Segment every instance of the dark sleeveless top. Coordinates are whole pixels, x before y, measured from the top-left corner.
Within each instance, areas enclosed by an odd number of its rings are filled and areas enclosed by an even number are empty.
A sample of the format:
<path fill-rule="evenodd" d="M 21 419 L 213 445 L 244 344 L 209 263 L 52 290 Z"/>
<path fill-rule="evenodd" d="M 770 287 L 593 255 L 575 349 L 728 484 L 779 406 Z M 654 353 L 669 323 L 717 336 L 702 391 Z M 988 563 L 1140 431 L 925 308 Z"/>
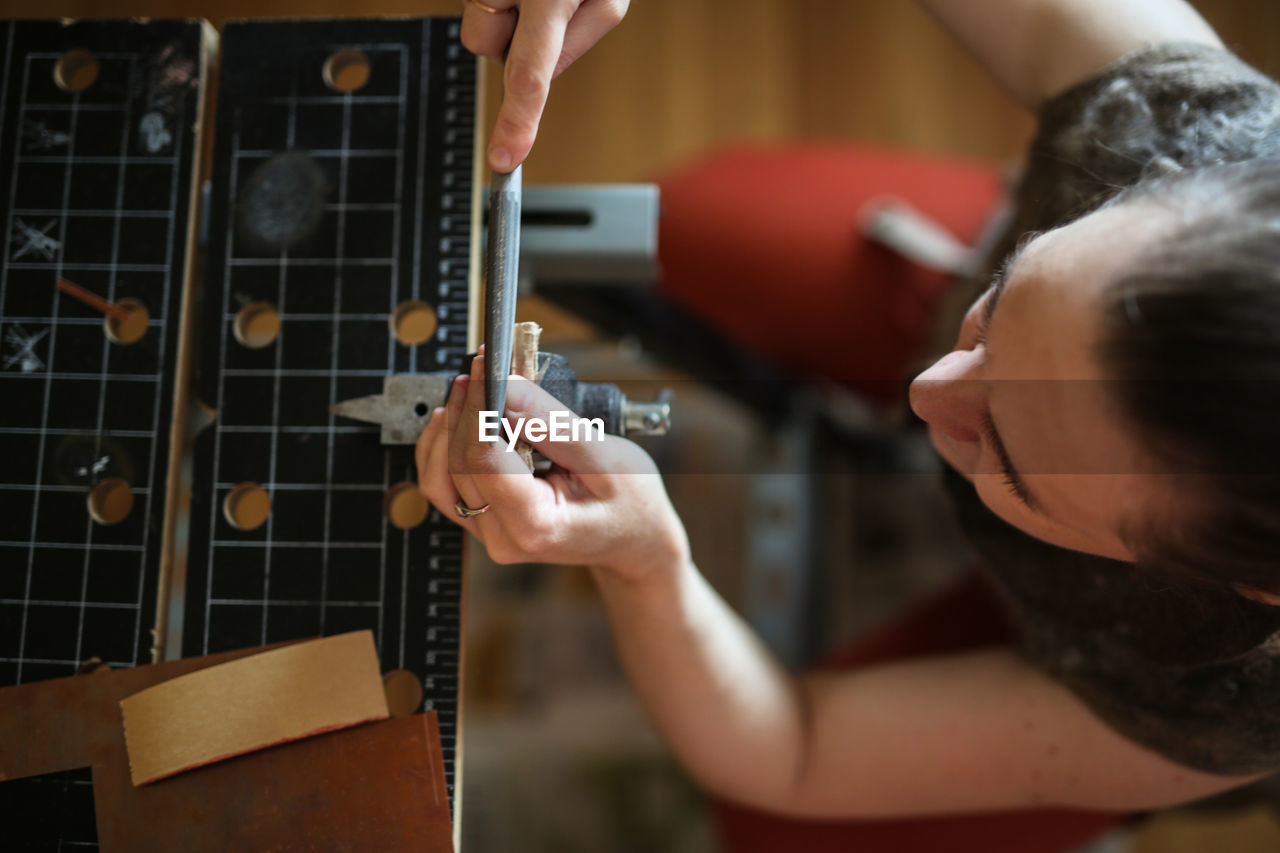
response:
<path fill-rule="evenodd" d="M 1223 774 L 1241 774 L 1280 769 L 1280 608 L 1256 603 L 1231 591 L 1179 586 L 1139 572 L 1135 566 L 1052 546 L 1026 535 L 989 512 L 965 479 L 949 470 L 944 477 L 961 522 L 1020 631 L 1020 650 L 1033 664 L 1065 684 L 1116 731 L 1172 760 L 1196 769 Z M 1136 53 L 1048 102 L 1041 110 L 1039 132 L 1031 147 L 1025 175 L 1015 193 L 1013 218 L 990 256 L 994 267 L 1027 231 L 1045 231 L 1091 211 L 1126 185 L 1178 168 L 1280 155 L 1280 86 L 1224 51 L 1196 44 L 1165 44 Z"/>

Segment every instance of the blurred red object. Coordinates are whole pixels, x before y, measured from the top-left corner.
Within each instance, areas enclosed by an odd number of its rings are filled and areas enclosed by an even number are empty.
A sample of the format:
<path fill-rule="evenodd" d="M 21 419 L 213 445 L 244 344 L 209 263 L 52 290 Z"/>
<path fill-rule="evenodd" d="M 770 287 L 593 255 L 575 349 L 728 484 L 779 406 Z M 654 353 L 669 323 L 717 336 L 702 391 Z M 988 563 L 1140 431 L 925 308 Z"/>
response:
<path fill-rule="evenodd" d="M 738 148 L 721 151 L 662 178 L 659 247 L 662 291 L 739 344 L 799 377 L 835 379 L 880 403 L 900 398 L 908 373 L 925 351 L 936 309 L 949 283 L 949 275 L 922 267 L 861 235 L 860 218 L 868 203 L 885 196 L 903 200 L 966 243 L 975 242 L 999 201 L 1002 179 L 995 168 L 895 152 L 843 147 Z"/>

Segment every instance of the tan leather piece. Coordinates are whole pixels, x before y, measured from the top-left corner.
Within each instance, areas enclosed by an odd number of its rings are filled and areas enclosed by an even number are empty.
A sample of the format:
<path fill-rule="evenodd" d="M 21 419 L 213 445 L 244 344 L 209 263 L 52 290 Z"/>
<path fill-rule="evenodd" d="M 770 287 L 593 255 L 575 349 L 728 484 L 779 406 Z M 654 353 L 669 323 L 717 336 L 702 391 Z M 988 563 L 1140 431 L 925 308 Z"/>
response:
<path fill-rule="evenodd" d="M 300 643 L 207 668 L 166 681 L 123 699 L 120 703 L 133 785 L 142 785 L 187 770 L 274 745 L 389 717 L 372 632 L 361 631 Z"/>

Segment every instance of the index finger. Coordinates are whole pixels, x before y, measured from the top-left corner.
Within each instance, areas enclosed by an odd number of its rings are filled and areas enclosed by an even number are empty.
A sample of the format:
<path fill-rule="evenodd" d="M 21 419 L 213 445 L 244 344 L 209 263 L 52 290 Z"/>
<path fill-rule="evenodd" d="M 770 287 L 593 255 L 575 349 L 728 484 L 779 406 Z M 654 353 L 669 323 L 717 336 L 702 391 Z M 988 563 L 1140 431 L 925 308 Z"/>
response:
<path fill-rule="evenodd" d="M 534 141 L 563 45 L 566 28 L 580 0 L 528 0 L 520 6 L 520 15 L 505 63 L 504 74 L 505 93 L 488 148 L 487 157 L 492 169 L 507 173 L 527 157 Z"/>

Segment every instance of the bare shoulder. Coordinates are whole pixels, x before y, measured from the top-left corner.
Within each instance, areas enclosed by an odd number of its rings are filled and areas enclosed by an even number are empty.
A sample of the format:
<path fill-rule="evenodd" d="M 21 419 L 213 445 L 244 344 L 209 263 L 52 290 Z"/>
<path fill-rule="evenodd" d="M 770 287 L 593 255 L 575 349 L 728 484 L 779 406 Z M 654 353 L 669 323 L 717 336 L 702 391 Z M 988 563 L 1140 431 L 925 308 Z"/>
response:
<path fill-rule="evenodd" d="M 1201 43 L 1219 48 L 1223 45 L 1211 26 L 1185 0 L 918 0 L 925 10 L 947 28 L 1015 99 L 1032 110 L 1054 96 L 1098 74 L 1127 55 L 1151 46 L 1172 42 Z"/>

